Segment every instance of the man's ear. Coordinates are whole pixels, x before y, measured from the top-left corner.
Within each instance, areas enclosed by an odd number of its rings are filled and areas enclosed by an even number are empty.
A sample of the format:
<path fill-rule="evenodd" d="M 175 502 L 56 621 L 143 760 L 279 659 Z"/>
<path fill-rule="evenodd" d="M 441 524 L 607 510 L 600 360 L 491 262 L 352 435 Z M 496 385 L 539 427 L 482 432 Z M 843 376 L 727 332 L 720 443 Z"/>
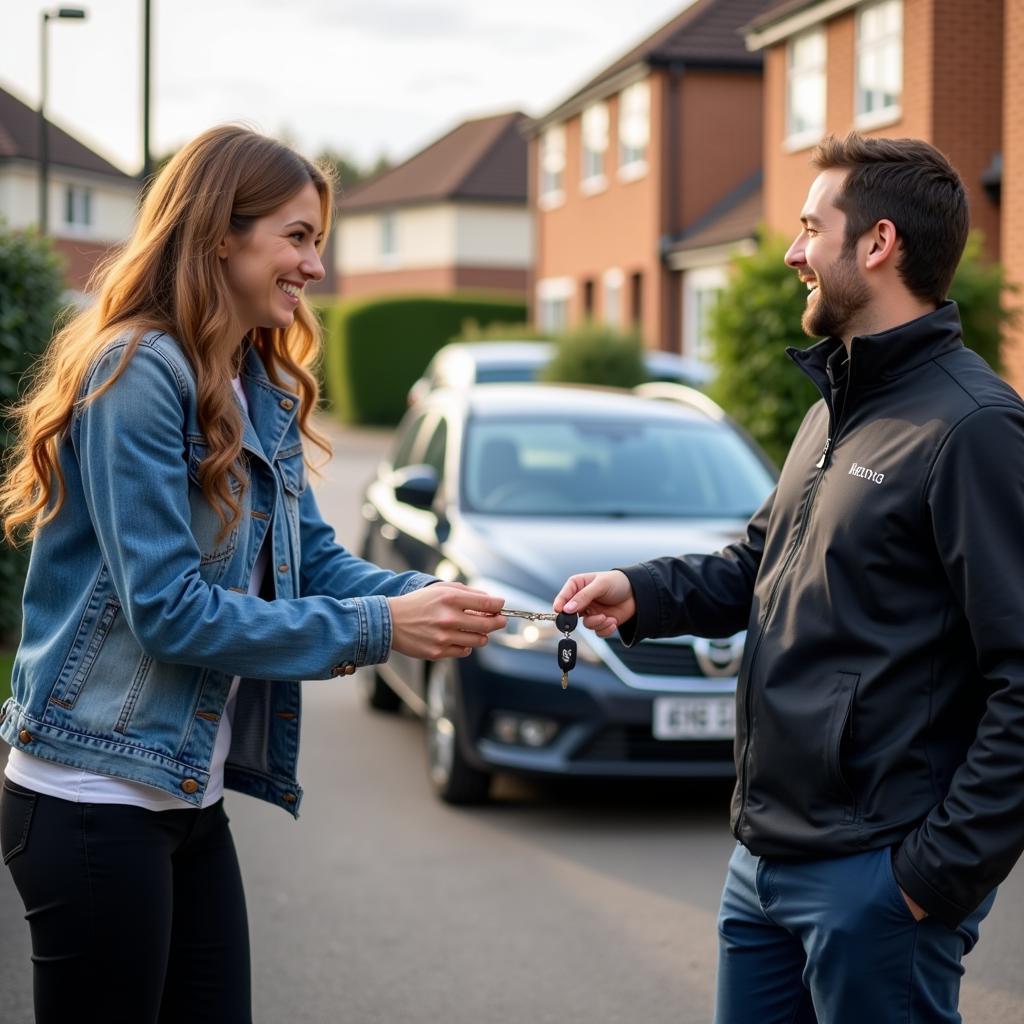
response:
<path fill-rule="evenodd" d="M 868 241 L 865 265 L 866 269 L 874 269 L 883 265 L 897 251 L 899 240 L 895 226 L 892 221 L 884 219 L 878 221 L 865 237 Z"/>

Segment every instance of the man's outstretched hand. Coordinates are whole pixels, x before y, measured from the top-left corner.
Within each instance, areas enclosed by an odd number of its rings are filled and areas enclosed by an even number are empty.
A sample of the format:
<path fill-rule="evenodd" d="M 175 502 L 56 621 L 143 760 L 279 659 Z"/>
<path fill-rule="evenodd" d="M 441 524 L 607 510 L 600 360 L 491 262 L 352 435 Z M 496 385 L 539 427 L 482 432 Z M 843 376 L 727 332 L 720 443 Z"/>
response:
<path fill-rule="evenodd" d="M 553 602 L 554 611 L 580 614 L 584 626 L 592 630 L 599 636 L 608 638 L 622 623 L 636 615 L 636 605 L 631 585 L 625 574 L 618 570 L 583 573 L 571 576 L 565 583 Z"/>

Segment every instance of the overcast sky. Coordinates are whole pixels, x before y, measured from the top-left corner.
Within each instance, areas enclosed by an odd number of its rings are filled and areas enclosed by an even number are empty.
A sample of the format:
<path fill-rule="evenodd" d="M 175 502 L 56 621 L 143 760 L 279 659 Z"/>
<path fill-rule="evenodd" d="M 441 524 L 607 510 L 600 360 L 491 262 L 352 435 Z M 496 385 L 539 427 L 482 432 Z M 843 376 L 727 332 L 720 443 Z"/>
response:
<path fill-rule="evenodd" d="M 519 0 L 510 4 L 457 0 L 153 0 L 153 151 L 159 156 L 214 123 L 243 120 L 270 134 L 286 133 L 311 156 L 328 144 L 368 163 L 382 153 L 401 160 L 465 118 L 518 108 L 536 116 L 557 103 L 596 72 L 690 4 L 690 0 Z M 141 168 L 141 50 L 142 0 L 86 0 L 87 21 L 50 21 L 50 78 L 48 110 L 53 119 L 129 173 Z M 35 107 L 40 94 L 40 12 L 57 6 L 33 0 L 0 0 L 0 85 Z"/>

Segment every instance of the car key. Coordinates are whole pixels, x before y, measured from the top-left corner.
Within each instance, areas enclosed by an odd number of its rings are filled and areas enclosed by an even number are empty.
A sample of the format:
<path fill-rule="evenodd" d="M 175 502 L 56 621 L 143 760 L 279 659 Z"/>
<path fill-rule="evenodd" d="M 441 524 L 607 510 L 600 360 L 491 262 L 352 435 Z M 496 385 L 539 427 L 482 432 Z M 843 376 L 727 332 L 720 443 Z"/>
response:
<path fill-rule="evenodd" d="M 557 653 L 557 659 L 561 674 L 562 689 L 566 689 L 568 685 L 568 674 L 576 664 L 577 645 L 570 635 L 578 623 L 578 615 L 574 613 L 552 613 L 532 612 L 503 608 L 499 614 L 509 617 L 518 617 L 533 621 L 553 621 L 557 629 L 565 635 L 559 643 Z"/>

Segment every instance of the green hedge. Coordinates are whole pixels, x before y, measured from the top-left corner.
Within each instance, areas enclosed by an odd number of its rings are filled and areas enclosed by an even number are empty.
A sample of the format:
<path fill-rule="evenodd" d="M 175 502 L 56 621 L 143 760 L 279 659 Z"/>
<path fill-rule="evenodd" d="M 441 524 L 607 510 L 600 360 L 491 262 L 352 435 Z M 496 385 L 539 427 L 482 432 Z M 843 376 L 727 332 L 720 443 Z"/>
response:
<path fill-rule="evenodd" d="M 522 323 L 526 317 L 525 302 L 474 295 L 447 296 L 403 296 L 344 302 L 323 308 L 323 316 L 326 329 L 325 378 L 328 402 L 336 416 L 349 423 L 395 425 L 406 409 L 407 392 L 437 350 L 473 322 L 482 327 L 495 322 Z"/>
<path fill-rule="evenodd" d="M 729 283 L 712 313 L 710 328 L 717 374 L 709 390 L 712 397 L 752 434 L 777 464 L 781 465 L 807 409 L 821 394 L 784 353 L 787 346 L 806 348 L 815 342 L 804 334 L 799 322 L 807 302 L 807 290 L 794 271 L 783 264 L 788 241 L 780 237 L 762 239 L 755 254 L 735 259 Z M 950 297 L 958 303 L 966 343 L 998 370 L 1001 331 L 1010 316 L 1005 303 L 1001 267 L 981 259 L 981 238 L 972 233 L 950 289 Z"/>
<path fill-rule="evenodd" d="M 60 311 L 63 286 L 62 266 L 49 241 L 33 233 L 13 232 L 0 223 L 0 404 L 6 409 L 19 400 L 26 371 L 43 350 L 52 336 L 55 319 Z M 27 549 L 13 550 L 0 542 L 0 642 L 11 642 L 20 627 L 22 589 L 27 561 Z M 5 457 L 11 440 L 12 423 L 5 417 L 0 422 L 0 456 Z"/>

